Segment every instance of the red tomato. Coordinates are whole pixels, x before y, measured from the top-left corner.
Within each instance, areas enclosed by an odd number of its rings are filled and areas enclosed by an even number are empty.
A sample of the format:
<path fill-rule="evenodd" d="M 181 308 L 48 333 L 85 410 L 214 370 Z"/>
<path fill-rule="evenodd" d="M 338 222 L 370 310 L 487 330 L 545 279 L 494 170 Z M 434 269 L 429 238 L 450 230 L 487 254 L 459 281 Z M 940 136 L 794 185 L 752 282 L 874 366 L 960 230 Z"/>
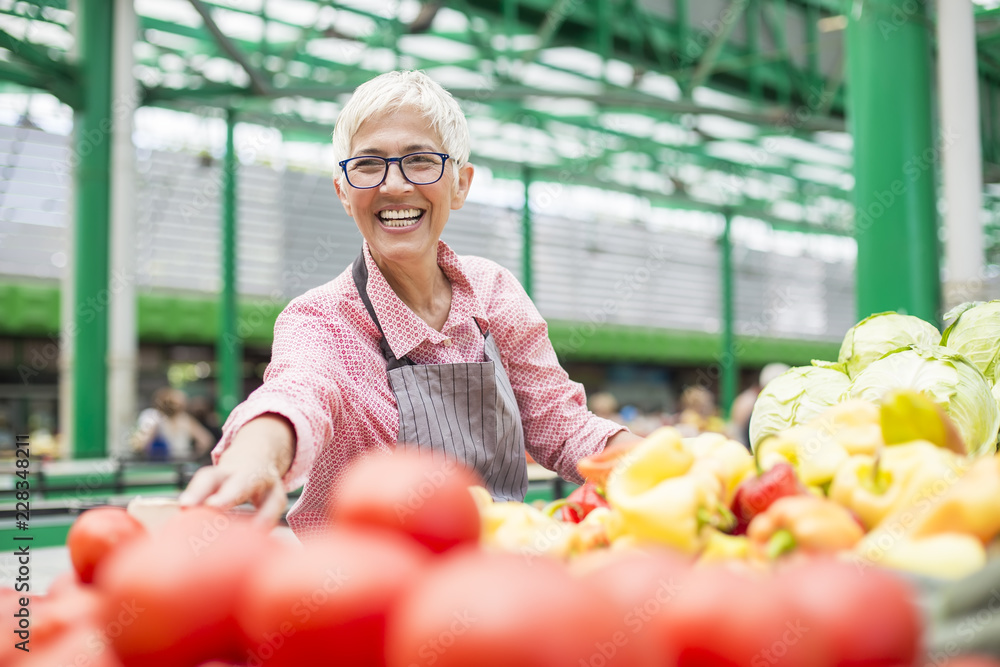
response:
<path fill-rule="evenodd" d="M 57 596 L 67 592 L 75 590 L 84 584 L 79 580 L 78 576 L 74 570 L 68 570 L 61 573 L 54 578 L 49 586 L 46 594 L 49 596 Z"/>
<path fill-rule="evenodd" d="M 81 582 L 91 584 L 97 565 L 122 544 L 146 533 L 145 528 L 122 508 L 114 507 L 100 507 L 83 512 L 74 522 L 68 533 L 66 542 L 72 564 Z"/>
<path fill-rule="evenodd" d="M 688 577 L 680 583 L 680 593 L 664 609 L 662 631 L 678 652 L 677 667 L 762 667 L 766 666 L 819 667 L 826 665 L 822 652 L 825 647 L 812 627 L 801 624 L 797 611 L 775 594 L 773 577 L 746 572 L 738 572 L 722 567 L 694 568 Z"/>
<path fill-rule="evenodd" d="M 31 651 L 11 667 L 43 667 L 84 665 L 88 667 L 123 667 L 113 651 L 105 644 L 96 639 L 101 633 L 97 626 L 90 621 L 76 626 L 41 646 L 36 646 L 32 638 Z"/>
<path fill-rule="evenodd" d="M 31 646 L 36 647 L 56 640 L 73 628 L 83 625 L 92 625 L 100 622 L 103 610 L 103 599 L 91 586 L 77 585 L 71 588 L 65 588 L 57 594 L 36 597 L 32 600 L 31 635 Z"/>
<path fill-rule="evenodd" d="M 390 455 L 367 457 L 346 471 L 337 499 L 330 506 L 330 517 L 334 523 L 384 528 L 405 533 L 437 554 L 461 544 L 478 542 L 480 531 L 479 509 L 467 487 L 483 483 L 476 475 L 468 469 L 452 462 L 434 462 L 428 457 L 409 452 L 398 451 Z"/>
<path fill-rule="evenodd" d="M 651 549 L 645 551 L 593 552 L 579 557 L 573 564 L 581 579 L 601 590 L 615 605 L 615 616 L 628 637 L 641 639 L 653 645 L 647 650 L 657 655 L 656 664 L 667 665 L 676 662 L 676 648 L 670 644 L 671 638 L 662 631 L 662 617 L 665 609 L 683 589 L 691 568 L 688 560 L 672 551 Z"/>
<path fill-rule="evenodd" d="M 248 641 L 243 657 L 248 665 L 264 664 L 268 667 L 301 667 L 312 664 L 335 664 L 380 667 L 384 664 L 386 614 L 401 594 L 419 576 L 431 554 L 405 536 L 384 531 L 351 527 L 335 527 L 328 534 L 308 543 L 304 549 L 290 547 L 274 553 L 254 568 L 246 583 L 244 597 L 238 612 L 238 619 Z"/>
<path fill-rule="evenodd" d="M 993 657 L 976 655 L 965 655 L 950 659 L 941 667 L 1000 667 L 1000 661 Z"/>
<path fill-rule="evenodd" d="M 778 574 L 779 583 L 777 590 L 800 612 L 803 626 L 821 630 L 826 644 L 827 664 L 837 667 L 889 667 L 912 664 L 921 652 L 922 625 L 914 591 L 897 575 L 874 566 L 861 570 L 856 565 L 829 559 L 810 559 L 791 566 Z"/>
<path fill-rule="evenodd" d="M 18 592 L 8 587 L 0 587 L 0 618 L 4 619 L 6 637 L 0 644 L 0 665 L 13 665 L 15 659 L 25 657 L 25 653 L 15 647 L 15 643 L 31 638 L 31 616 L 37 603 L 38 596 L 33 596 L 25 592 Z M 27 601 L 27 612 L 22 612 L 22 607 L 20 603 L 22 599 Z M 24 631 L 24 635 L 18 636 L 18 631 Z M 22 628 L 21 619 L 27 626 Z M 32 645 L 29 640 L 28 647 Z M 26 618 L 21 616 L 26 613 Z"/>
<path fill-rule="evenodd" d="M 613 603 L 588 583 L 573 578 L 562 563 L 542 557 L 529 558 L 509 553 L 488 553 L 470 547 L 457 549 L 441 558 L 403 598 L 388 620 L 387 667 L 408 667 L 415 664 L 442 667 L 574 667 L 597 665 L 631 667 L 647 664 L 654 656 L 641 656 L 638 647 L 622 629 Z"/>
<path fill-rule="evenodd" d="M 208 660 L 238 657 L 242 646 L 241 635 L 234 617 L 236 604 L 251 566 L 275 545 L 264 532 L 237 518 L 203 507 L 197 507 L 185 511 L 169 520 L 154 536 L 133 542 L 111 556 L 98 570 L 95 583 L 107 596 L 103 623 L 123 663 L 130 667 L 174 667 L 199 664 Z"/>

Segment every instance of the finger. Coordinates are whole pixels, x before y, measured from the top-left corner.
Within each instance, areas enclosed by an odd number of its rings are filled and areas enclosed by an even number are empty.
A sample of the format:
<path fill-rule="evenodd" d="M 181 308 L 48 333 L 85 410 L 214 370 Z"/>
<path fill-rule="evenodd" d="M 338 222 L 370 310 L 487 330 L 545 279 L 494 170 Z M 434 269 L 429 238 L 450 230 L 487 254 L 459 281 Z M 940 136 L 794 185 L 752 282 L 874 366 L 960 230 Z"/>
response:
<path fill-rule="evenodd" d="M 196 471 L 189 484 L 177 499 L 183 508 L 204 503 L 209 497 L 219 489 L 226 476 L 217 468 L 213 466 L 207 466 Z"/>
<path fill-rule="evenodd" d="M 254 482 L 241 475 L 228 475 L 216 491 L 205 500 L 206 505 L 220 509 L 227 510 L 251 500 L 255 494 Z"/>
<path fill-rule="evenodd" d="M 253 520 L 255 524 L 268 528 L 272 528 L 279 523 L 285 512 L 287 505 L 287 496 L 280 484 L 275 484 L 271 488 Z"/>

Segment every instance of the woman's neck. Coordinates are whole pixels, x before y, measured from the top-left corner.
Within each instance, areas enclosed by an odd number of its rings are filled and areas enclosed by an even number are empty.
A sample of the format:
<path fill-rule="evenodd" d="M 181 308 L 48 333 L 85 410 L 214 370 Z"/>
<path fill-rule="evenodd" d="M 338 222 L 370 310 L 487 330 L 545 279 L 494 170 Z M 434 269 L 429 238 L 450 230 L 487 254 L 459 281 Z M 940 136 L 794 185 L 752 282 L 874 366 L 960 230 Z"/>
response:
<path fill-rule="evenodd" d="M 376 264 L 395 294 L 420 318 L 437 331 L 442 329 L 450 312 L 451 298 L 451 285 L 434 257 L 430 260 L 406 265 L 395 264 L 375 259 Z"/>

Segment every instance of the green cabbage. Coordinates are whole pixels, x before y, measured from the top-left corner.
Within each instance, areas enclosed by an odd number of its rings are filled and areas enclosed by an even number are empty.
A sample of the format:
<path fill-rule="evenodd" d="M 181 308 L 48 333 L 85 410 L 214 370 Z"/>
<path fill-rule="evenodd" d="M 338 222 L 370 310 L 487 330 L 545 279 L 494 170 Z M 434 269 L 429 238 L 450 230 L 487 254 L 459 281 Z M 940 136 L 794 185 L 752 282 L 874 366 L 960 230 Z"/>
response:
<path fill-rule="evenodd" d="M 759 395 L 754 405 L 750 422 L 750 443 L 755 448 L 765 437 L 804 423 L 841 400 L 849 388 L 851 380 L 842 372 L 833 367 L 801 366 L 790 369 L 767 384 Z"/>
<path fill-rule="evenodd" d="M 940 344 L 941 335 L 935 326 L 917 317 L 895 313 L 890 311 L 869 316 L 858 323 L 846 333 L 839 352 L 838 362 L 844 364 L 845 371 L 850 378 L 854 379 L 870 364 L 889 352 L 912 345 L 931 346 Z"/>
<path fill-rule="evenodd" d="M 980 455 L 994 452 L 1000 427 L 1000 405 L 992 393 L 992 385 L 975 366 L 962 355 L 942 346 L 912 347 L 888 354 L 872 363 L 854 379 L 849 392 L 851 397 L 878 403 L 888 390 L 898 388 L 908 388 L 920 391 L 937 402 L 952 419 L 962 436 L 970 455 Z"/>
<path fill-rule="evenodd" d="M 943 333 L 941 344 L 965 356 L 992 382 L 1000 381 L 1000 299 L 988 302 L 975 302 L 962 305 L 951 311 L 945 318 L 957 317 Z"/>

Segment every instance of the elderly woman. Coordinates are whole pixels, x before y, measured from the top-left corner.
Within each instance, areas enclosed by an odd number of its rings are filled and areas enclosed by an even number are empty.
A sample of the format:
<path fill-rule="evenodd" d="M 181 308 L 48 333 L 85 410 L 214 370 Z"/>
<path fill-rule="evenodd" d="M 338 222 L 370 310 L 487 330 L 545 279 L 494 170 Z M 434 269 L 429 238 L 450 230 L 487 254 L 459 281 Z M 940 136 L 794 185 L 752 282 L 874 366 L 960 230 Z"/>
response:
<path fill-rule="evenodd" d="M 636 439 L 623 426 L 588 413 L 583 388 L 570 380 L 557 361 L 544 321 L 512 273 L 487 259 L 456 255 L 440 238 L 452 210 L 462 208 L 473 179 L 466 118 L 451 95 L 421 72 L 388 72 L 360 86 L 339 115 L 332 141 L 341 167 L 333 183 L 345 210 L 355 221 L 364 239 L 358 259 L 334 280 L 293 300 L 276 321 L 272 357 L 263 385 L 231 413 L 213 457 L 216 464 L 198 472 L 181 498 L 182 504 L 204 503 L 225 508 L 248 501 L 258 506 L 258 516 L 273 522 L 286 509 L 286 491 L 305 484 L 301 497 L 288 514 L 288 524 L 300 537 L 324 528 L 327 505 L 347 464 L 365 454 L 402 446 L 437 452 L 477 470 L 494 498 L 523 500 L 528 485 L 525 454 L 567 479 L 580 481 L 576 461 L 609 445 Z"/>

